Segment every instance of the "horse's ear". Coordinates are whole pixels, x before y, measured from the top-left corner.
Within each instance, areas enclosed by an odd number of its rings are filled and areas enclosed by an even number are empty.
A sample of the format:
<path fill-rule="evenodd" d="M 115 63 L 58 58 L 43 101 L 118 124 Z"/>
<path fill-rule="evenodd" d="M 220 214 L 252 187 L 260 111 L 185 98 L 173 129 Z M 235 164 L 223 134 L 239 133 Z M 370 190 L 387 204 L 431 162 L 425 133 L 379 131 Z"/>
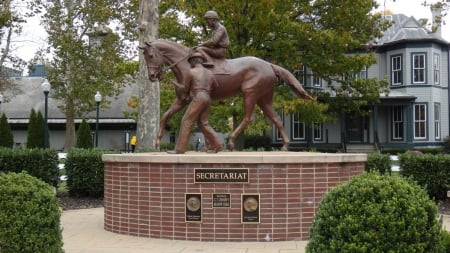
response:
<path fill-rule="evenodd" d="M 145 44 L 149 47 L 151 47 L 151 43 L 149 42 L 145 42 Z"/>

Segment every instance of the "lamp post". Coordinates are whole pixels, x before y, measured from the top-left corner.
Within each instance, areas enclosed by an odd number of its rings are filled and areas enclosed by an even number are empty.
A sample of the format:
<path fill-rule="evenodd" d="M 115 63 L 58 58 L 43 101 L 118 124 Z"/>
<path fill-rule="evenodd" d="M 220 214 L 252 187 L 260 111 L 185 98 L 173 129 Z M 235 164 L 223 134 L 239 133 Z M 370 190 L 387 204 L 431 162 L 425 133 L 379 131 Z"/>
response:
<path fill-rule="evenodd" d="M 95 147 L 98 147 L 98 138 L 99 120 L 99 106 L 102 99 L 102 96 L 98 90 L 94 97 L 95 98 L 96 106 L 96 121 L 95 138 Z"/>
<path fill-rule="evenodd" d="M 44 149 L 49 148 L 48 137 L 48 95 L 50 91 L 51 87 L 51 86 L 47 79 L 45 79 L 41 86 L 42 87 L 45 98 L 45 105 L 44 116 L 45 120 L 44 133 Z"/>
<path fill-rule="evenodd" d="M 3 96 L 4 95 L 0 94 L 0 116 L 1 114 L 1 105 L 3 102 Z"/>

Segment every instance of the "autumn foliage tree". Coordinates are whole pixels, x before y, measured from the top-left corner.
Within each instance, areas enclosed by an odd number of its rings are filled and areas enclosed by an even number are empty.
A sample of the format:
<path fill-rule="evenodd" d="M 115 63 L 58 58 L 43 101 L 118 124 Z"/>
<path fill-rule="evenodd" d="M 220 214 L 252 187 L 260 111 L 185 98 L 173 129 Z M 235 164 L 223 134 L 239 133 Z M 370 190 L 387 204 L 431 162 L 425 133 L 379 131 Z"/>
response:
<path fill-rule="evenodd" d="M 160 37 L 183 43 L 188 46 L 195 46 L 211 37 L 202 16 L 208 10 L 213 9 L 218 13 L 221 21 L 227 29 L 231 42 L 228 52 L 228 57 L 255 56 L 282 66 L 294 72 L 301 70 L 306 66 L 311 69 L 315 76 L 333 84 L 335 95 L 332 99 L 328 92 L 318 92 L 314 94 L 322 102 L 307 102 L 297 99 L 284 86 L 278 86 L 274 102 L 276 107 L 287 112 L 301 112 L 304 123 L 327 121 L 334 117 L 338 111 L 351 112 L 362 112 L 364 107 L 379 101 L 379 94 L 385 90 L 386 80 L 355 78 L 355 74 L 376 62 L 374 55 L 367 46 L 372 39 L 380 37 L 389 24 L 378 14 L 371 12 L 378 5 L 372 0 L 350 0 L 346 1 L 324 0 L 300 0 L 223 1 L 213 0 L 168 0 L 160 3 Z M 210 123 L 219 131 L 226 125 L 223 121 L 234 115 L 239 118 L 242 114 L 242 99 L 235 97 L 223 102 L 215 103 L 211 111 Z M 268 128 L 262 115 L 255 113 L 256 121 L 249 130 L 257 132 Z M 179 13 L 184 13 L 181 20 Z"/>

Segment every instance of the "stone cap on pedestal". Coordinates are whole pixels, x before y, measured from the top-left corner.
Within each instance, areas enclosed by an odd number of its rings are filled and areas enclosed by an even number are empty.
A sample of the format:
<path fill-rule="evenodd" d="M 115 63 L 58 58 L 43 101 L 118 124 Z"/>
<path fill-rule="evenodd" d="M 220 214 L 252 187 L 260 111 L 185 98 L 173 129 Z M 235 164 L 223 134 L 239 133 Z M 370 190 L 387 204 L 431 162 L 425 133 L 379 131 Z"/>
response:
<path fill-rule="evenodd" d="M 169 154 L 162 152 L 113 154 L 104 154 L 102 158 L 104 162 L 118 162 L 141 163 L 202 163 L 206 164 L 211 163 L 220 163 L 239 164 L 246 163 L 250 164 L 271 163 L 279 163 L 281 162 L 286 164 L 291 163 L 335 163 L 358 162 L 366 162 L 367 158 L 367 154 L 329 153 L 301 152 L 287 152 L 276 151 L 272 152 L 223 152 L 215 153 L 193 152 L 188 152 L 184 154 Z"/>

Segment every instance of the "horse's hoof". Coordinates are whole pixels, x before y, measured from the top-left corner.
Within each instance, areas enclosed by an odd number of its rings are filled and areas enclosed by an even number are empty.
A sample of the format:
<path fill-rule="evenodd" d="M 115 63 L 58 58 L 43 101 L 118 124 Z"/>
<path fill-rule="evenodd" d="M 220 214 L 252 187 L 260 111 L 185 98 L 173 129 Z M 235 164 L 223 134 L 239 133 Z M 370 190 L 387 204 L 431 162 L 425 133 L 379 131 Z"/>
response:
<path fill-rule="evenodd" d="M 230 144 L 230 142 L 227 146 L 227 149 L 231 151 L 232 150 L 234 149 L 234 144 Z"/>
<path fill-rule="evenodd" d="M 288 147 L 283 146 L 281 149 L 281 151 L 288 151 Z"/>

